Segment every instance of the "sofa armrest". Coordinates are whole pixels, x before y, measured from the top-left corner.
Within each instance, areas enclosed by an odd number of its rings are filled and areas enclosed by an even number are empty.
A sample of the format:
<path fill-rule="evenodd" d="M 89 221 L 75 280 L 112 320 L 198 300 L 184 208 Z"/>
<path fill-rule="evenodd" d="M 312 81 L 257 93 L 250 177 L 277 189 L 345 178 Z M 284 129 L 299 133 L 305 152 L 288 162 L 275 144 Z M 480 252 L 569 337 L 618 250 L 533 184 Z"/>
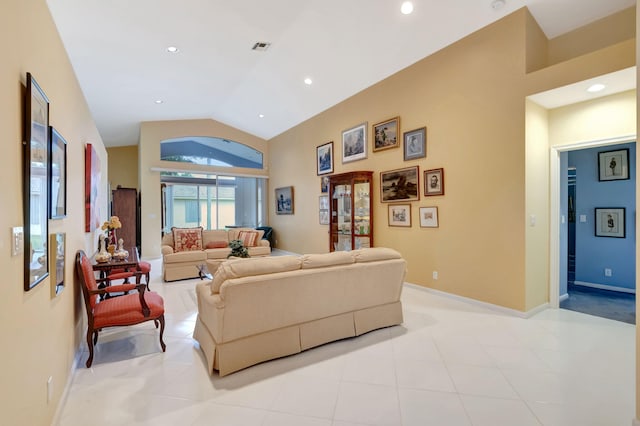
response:
<path fill-rule="evenodd" d="M 168 254 L 172 254 L 174 253 L 174 249 L 171 246 L 167 245 L 162 245 L 161 247 L 161 251 L 163 256 Z"/>
<path fill-rule="evenodd" d="M 268 240 L 262 239 L 256 242 L 258 246 L 270 247 L 270 244 Z"/>

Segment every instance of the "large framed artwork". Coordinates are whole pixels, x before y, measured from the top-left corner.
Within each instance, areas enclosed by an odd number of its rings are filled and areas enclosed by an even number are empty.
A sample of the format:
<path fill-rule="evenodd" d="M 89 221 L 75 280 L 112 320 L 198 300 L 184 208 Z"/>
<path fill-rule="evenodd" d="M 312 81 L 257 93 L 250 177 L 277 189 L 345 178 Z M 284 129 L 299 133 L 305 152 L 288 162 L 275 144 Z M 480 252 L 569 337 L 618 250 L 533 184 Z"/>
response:
<path fill-rule="evenodd" d="M 283 215 L 290 214 L 294 214 L 294 191 L 293 186 L 275 188 L 276 208 L 276 214 Z"/>
<path fill-rule="evenodd" d="M 595 236 L 602 237 L 625 238 L 625 208 L 595 208 Z"/>
<path fill-rule="evenodd" d="M 404 133 L 403 137 L 404 141 L 403 149 L 404 153 L 404 161 L 427 157 L 426 156 L 426 126 L 418 129 L 412 130 Z"/>
<path fill-rule="evenodd" d="M 598 153 L 598 159 L 599 181 L 624 180 L 629 179 L 629 150 L 625 148 L 617 150 L 601 152 Z"/>
<path fill-rule="evenodd" d="M 333 154 L 333 141 L 324 144 L 317 147 L 317 175 L 322 175 L 326 174 L 333 173 L 334 169 Z"/>
<path fill-rule="evenodd" d="M 419 170 L 418 166 L 383 172 L 380 173 L 380 180 L 381 202 L 408 201 L 414 201 L 419 200 Z"/>
<path fill-rule="evenodd" d="M 50 207 L 50 218 L 55 219 L 60 219 L 66 217 L 67 212 L 66 207 L 66 203 L 67 197 L 66 193 L 67 167 L 67 144 L 63 137 L 50 125 L 50 146 L 51 158 L 49 172 L 51 200 Z"/>
<path fill-rule="evenodd" d="M 373 152 L 397 147 L 399 146 L 400 118 L 396 117 L 377 124 L 373 125 L 373 139 L 374 137 Z"/>
<path fill-rule="evenodd" d="M 367 158 L 367 131 L 368 123 L 365 122 L 342 132 L 342 162 L 345 163 L 359 160 Z"/>
<path fill-rule="evenodd" d="M 85 232 L 93 232 L 97 227 L 101 226 L 98 208 L 98 199 L 100 180 L 100 162 L 96 152 L 92 145 L 88 143 L 85 150 Z"/>
<path fill-rule="evenodd" d="M 28 291 L 38 284 L 49 275 L 48 247 L 49 175 L 49 101 L 45 94 L 32 75 L 27 72 L 26 86 L 25 115 L 23 149 L 23 187 L 24 241 L 25 252 L 24 259 L 24 290 Z"/>

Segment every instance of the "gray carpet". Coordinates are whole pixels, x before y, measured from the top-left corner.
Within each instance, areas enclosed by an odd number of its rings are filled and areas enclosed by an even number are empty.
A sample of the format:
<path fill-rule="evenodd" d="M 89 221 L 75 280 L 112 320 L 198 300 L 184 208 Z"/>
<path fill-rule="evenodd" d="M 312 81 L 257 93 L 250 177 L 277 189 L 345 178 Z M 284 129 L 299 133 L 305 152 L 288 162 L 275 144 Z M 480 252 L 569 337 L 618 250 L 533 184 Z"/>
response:
<path fill-rule="evenodd" d="M 632 324 L 636 324 L 635 299 L 635 295 L 633 294 L 597 289 L 569 284 L 568 291 L 570 297 L 560 303 L 560 308 L 566 309 L 628 323 Z"/>

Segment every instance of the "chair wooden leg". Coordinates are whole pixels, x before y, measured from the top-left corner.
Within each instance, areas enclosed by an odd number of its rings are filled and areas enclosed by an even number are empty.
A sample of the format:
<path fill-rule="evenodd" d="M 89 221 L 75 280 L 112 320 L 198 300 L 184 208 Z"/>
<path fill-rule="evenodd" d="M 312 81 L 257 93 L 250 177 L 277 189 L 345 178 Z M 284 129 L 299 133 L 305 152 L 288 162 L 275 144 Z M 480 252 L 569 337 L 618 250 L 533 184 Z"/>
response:
<path fill-rule="evenodd" d="M 93 331 L 88 328 L 87 331 L 87 337 L 86 335 L 89 352 L 89 357 L 87 361 L 86 362 L 86 367 L 88 368 L 91 366 L 94 354 L 94 340 L 92 339 Z"/>
<path fill-rule="evenodd" d="M 98 334 L 99 330 L 94 330 L 93 341 L 94 346 L 97 342 L 98 338 Z"/>
<path fill-rule="evenodd" d="M 154 323 L 156 328 L 158 328 L 159 324 L 158 320 L 156 319 L 155 318 Z"/>
<path fill-rule="evenodd" d="M 158 320 L 160 323 L 160 342 L 163 352 L 166 352 L 166 346 L 163 340 L 163 335 L 165 326 L 164 315 L 161 315 L 158 319 Z"/>

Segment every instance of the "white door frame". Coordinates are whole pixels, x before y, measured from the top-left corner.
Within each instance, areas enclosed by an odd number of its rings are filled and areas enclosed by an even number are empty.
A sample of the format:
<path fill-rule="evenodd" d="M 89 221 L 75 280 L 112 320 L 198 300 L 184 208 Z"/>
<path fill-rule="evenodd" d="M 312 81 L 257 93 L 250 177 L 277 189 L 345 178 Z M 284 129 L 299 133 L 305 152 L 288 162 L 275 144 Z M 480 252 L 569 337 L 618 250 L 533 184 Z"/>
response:
<path fill-rule="evenodd" d="M 559 298 L 560 242 L 559 238 L 560 232 L 560 219 L 561 215 L 560 206 L 560 195 L 561 191 L 560 184 L 561 173 L 560 166 L 560 154 L 563 152 L 617 144 L 636 142 L 636 135 L 628 135 L 614 138 L 580 142 L 564 145 L 550 147 L 550 226 L 549 269 L 550 273 L 549 282 L 549 305 L 554 308 L 559 308 Z"/>

